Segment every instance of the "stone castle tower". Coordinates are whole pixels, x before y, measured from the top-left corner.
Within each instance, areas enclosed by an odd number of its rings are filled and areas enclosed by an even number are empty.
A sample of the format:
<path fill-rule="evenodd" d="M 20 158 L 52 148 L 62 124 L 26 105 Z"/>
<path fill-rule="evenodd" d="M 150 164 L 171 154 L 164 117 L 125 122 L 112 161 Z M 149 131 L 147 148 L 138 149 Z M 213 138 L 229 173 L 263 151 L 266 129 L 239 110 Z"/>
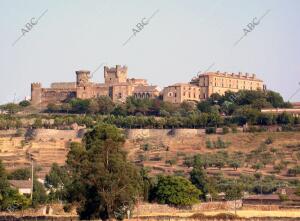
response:
<path fill-rule="evenodd" d="M 41 83 L 32 83 L 31 86 L 31 102 L 33 105 L 37 105 L 41 103 L 42 93 L 42 87 Z"/>
<path fill-rule="evenodd" d="M 82 71 L 76 71 L 76 82 L 77 86 L 84 86 L 89 84 L 90 76 L 90 71 L 86 71 L 80 70 Z"/>
<path fill-rule="evenodd" d="M 146 79 L 138 79 L 134 78 L 128 79 L 128 73 L 127 66 L 116 65 L 115 67 L 104 66 L 104 83 L 97 83 L 92 81 L 90 71 L 82 70 L 76 71 L 76 82 L 55 82 L 51 84 L 50 88 L 42 88 L 41 83 L 31 83 L 31 101 L 34 106 L 39 105 L 44 107 L 50 104 L 59 104 L 67 102 L 75 98 L 82 99 L 86 99 L 97 98 L 101 96 L 108 96 L 115 102 L 125 102 L 128 96 L 134 96 L 142 98 L 147 98 L 159 96 L 159 92 L 155 86 L 149 86 Z"/>
<path fill-rule="evenodd" d="M 109 85 L 122 83 L 126 83 L 127 81 L 127 68 L 126 66 L 116 65 L 116 67 L 110 68 L 106 66 L 104 68 L 104 74 L 105 84 Z"/>

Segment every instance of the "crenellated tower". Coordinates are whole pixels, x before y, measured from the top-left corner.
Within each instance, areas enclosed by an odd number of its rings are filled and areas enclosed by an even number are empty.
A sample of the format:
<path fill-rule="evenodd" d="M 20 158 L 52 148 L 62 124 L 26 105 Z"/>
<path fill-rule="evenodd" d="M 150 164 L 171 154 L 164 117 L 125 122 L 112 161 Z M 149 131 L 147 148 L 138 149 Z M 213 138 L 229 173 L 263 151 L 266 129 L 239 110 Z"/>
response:
<path fill-rule="evenodd" d="M 89 84 L 90 80 L 90 71 L 79 70 L 81 71 L 76 71 L 76 82 L 77 86 L 84 86 Z"/>
<path fill-rule="evenodd" d="M 127 81 L 127 66 L 116 65 L 116 67 L 108 68 L 110 67 L 105 66 L 104 69 L 104 74 L 105 84 L 109 84 L 109 85 L 122 83 L 126 83 Z"/>
<path fill-rule="evenodd" d="M 41 83 L 37 83 L 39 82 L 35 83 L 32 83 L 31 86 L 31 101 L 32 105 L 37 105 L 41 103 L 42 99 L 42 87 Z"/>

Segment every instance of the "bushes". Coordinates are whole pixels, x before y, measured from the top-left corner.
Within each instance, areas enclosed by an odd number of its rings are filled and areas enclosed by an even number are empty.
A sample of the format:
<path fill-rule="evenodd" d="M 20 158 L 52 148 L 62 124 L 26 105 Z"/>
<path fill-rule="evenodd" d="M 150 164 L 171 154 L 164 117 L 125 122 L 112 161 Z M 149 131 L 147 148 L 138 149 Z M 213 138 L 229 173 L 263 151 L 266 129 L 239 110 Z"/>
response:
<path fill-rule="evenodd" d="M 268 137 L 265 141 L 266 142 L 264 143 L 268 145 L 273 143 L 273 138 L 272 137 Z"/>
<path fill-rule="evenodd" d="M 171 166 L 175 165 L 177 163 L 177 159 L 175 158 L 169 160 L 168 161 L 167 159 L 165 163 L 170 165 Z"/>
<path fill-rule="evenodd" d="M 177 206 L 190 206 L 198 202 L 199 202 L 199 198 L 202 193 L 202 192 L 195 187 L 190 181 L 182 177 L 176 176 L 158 176 L 158 180 L 156 185 L 153 190 L 153 198 L 159 203 L 172 205 Z"/>
<path fill-rule="evenodd" d="M 290 168 L 287 173 L 288 173 L 289 176 L 296 176 L 300 174 L 300 166 L 295 166 L 294 168 Z"/>
<path fill-rule="evenodd" d="M 283 169 L 286 167 L 281 163 L 278 164 L 273 166 L 274 171 L 277 173 L 278 173 Z"/>
<path fill-rule="evenodd" d="M 161 161 L 162 159 L 162 157 L 158 155 L 155 156 L 151 158 L 150 157 L 150 161 Z"/>
<path fill-rule="evenodd" d="M 208 127 L 205 129 L 205 133 L 208 134 L 215 134 L 216 132 L 216 128 L 214 127 Z"/>
<path fill-rule="evenodd" d="M 225 142 L 219 137 L 218 136 L 217 141 L 213 141 L 212 143 L 212 141 L 208 139 L 207 141 L 206 139 L 206 147 L 210 149 L 224 149 L 228 147 L 231 143 L 229 142 Z"/>
<path fill-rule="evenodd" d="M 223 127 L 222 129 L 222 133 L 225 134 L 229 133 L 229 128 L 227 127 Z"/>

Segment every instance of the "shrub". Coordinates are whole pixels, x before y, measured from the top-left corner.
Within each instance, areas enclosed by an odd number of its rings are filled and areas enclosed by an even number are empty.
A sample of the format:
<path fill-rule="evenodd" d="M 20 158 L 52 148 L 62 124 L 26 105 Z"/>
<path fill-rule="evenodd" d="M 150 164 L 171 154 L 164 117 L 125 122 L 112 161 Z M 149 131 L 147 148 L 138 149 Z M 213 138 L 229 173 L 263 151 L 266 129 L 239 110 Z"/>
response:
<path fill-rule="evenodd" d="M 16 135 L 17 137 L 21 137 L 24 136 L 26 131 L 24 131 L 26 130 L 22 128 L 18 128 L 16 131 Z"/>
<path fill-rule="evenodd" d="M 214 127 L 207 127 L 205 130 L 206 134 L 215 134 L 216 132 L 216 128 Z"/>
<path fill-rule="evenodd" d="M 146 143 L 147 144 L 143 144 L 141 148 L 143 151 L 149 151 L 151 148 L 150 144 Z"/>
<path fill-rule="evenodd" d="M 209 149 L 213 148 L 213 146 L 211 140 L 207 139 L 209 140 L 206 140 L 206 147 Z"/>
<path fill-rule="evenodd" d="M 265 141 L 266 142 L 264 143 L 268 145 L 273 143 L 273 138 L 272 137 L 268 137 Z"/>
<path fill-rule="evenodd" d="M 185 157 L 183 164 L 185 166 L 189 168 L 193 166 L 194 162 L 194 158 L 192 157 Z"/>
<path fill-rule="evenodd" d="M 177 159 L 175 158 L 169 160 L 168 161 L 167 159 L 165 163 L 171 165 L 171 166 L 176 164 L 177 163 Z"/>
<path fill-rule="evenodd" d="M 222 129 L 222 133 L 225 134 L 229 133 L 229 128 L 227 127 L 223 127 Z"/>
<path fill-rule="evenodd" d="M 228 147 L 230 144 L 230 142 L 225 142 L 219 137 L 218 137 L 217 141 L 212 142 L 214 143 L 214 148 L 220 149 L 224 149 Z"/>
<path fill-rule="evenodd" d="M 279 199 L 282 201 L 288 201 L 289 199 L 287 195 L 279 194 Z"/>
<path fill-rule="evenodd" d="M 162 157 L 158 155 L 155 156 L 151 158 L 150 157 L 150 161 L 161 161 L 162 159 Z"/>
<path fill-rule="evenodd" d="M 175 176 L 179 176 L 184 177 L 185 175 L 183 170 L 175 170 L 174 173 Z"/>
<path fill-rule="evenodd" d="M 274 171 L 278 173 L 283 169 L 284 169 L 284 165 L 280 163 L 278 164 L 273 166 Z"/>
<path fill-rule="evenodd" d="M 294 168 L 290 168 L 288 171 L 288 175 L 291 176 L 298 176 L 296 175 L 300 174 L 300 166 L 295 166 Z"/>
<path fill-rule="evenodd" d="M 255 169 L 256 173 L 259 169 L 262 169 L 263 168 L 263 164 L 261 163 L 257 163 L 253 165 L 252 166 L 252 167 L 250 168 Z"/>
<path fill-rule="evenodd" d="M 237 127 L 238 126 L 235 125 L 231 126 L 232 133 L 237 133 Z"/>
<path fill-rule="evenodd" d="M 19 106 L 24 107 L 30 106 L 30 102 L 26 100 L 24 100 L 20 102 L 19 105 Z"/>

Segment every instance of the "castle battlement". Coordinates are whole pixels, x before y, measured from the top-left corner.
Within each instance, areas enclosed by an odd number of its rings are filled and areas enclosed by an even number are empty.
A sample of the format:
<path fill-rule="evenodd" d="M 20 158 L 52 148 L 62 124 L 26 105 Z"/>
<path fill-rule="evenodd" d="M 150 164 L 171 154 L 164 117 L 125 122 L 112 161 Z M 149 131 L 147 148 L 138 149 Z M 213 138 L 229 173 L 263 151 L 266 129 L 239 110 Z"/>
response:
<path fill-rule="evenodd" d="M 31 88 L 41 88 L 42 86 L 43 85 L 39 82 L 33 82 L 35 83 L 31 83 Z"/>
<path fill-rule="evenodd" d="M 237 74 L 235 73 L 223 72 L 217 71 L 215 72 L 210 72 L 199 75 L 198 76 L 193 78 L 194 79 L 196 79 L 202 76 L 206 76 L 211 75 L 222 77 L 237 78 L 251 79 L 258 80 L 260 79 L 256 78 L 256 74 L 252 73 L 254 74 L 246 73 L 238 72 Z"/>
<path fill-rule="evenodd" d="M 111 84 L 126 83 L 127 79 L 127 74 L 128 70 L 127 66 L 115 65 L 117 66 L 109 68 L 108 66 L 104 66 L 104 73 L 105 83 L 107 84 Z"/>
<path fill-rule="evenodd" d="M 91 81 L 90 71 L 86 70 L 80 70 L 76 71 L 76 82 L 58 82 L 52 83 L 50 88 L 42 88 L 42 86 L 39 82 L 31 84 L 31 103 L 34 105 L 39 105 L 46 106 L 49 104 L 53 104 L 66 102 L 73 98 L 86 99 L 96 98 L 100 96 L 108 96 L 115 102 L 125 101 L 128 96 L 137 96 L 135 88 L 139 87 L 138 91 L 140 96 L 149 98 L 159 96 L 159 91 L 148 86 L 146 79 L 127 79 L 127 73 L 128 69 L 127 66 L 116 65 L 115 67 L 104 66 L 104 76 L 105 82 L 100 84 Z"/>

